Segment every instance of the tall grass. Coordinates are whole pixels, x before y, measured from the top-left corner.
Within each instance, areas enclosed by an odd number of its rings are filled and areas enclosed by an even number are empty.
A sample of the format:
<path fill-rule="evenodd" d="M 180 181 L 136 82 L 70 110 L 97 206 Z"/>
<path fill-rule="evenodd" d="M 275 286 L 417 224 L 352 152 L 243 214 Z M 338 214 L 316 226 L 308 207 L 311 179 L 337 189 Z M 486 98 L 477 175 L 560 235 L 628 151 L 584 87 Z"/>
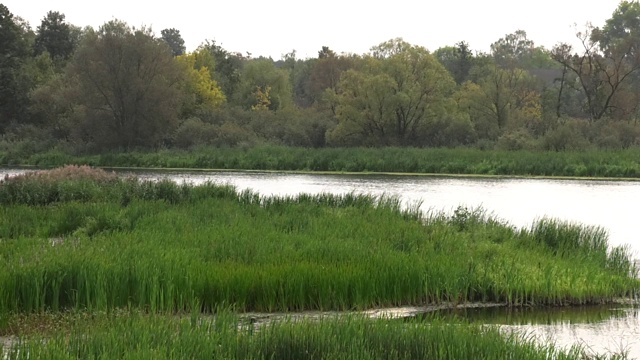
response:
<path fill-rule="evenodd" d="M 601 150 L 556 152 L 534 151 L 511 151 L 464 149 L 371 148 L 335 148 L 313 149 L 273 146 L 259 146 L 252 148 L 200 148 L 192 151 L 166 150 L 155 152 L 134 152 L 79 156 L 62 153 L 58 150 L 13 160 L 9 163 L 0 160 L 0 164 L 13 165 L 17 164 L 50 167 L 71 164 L 110 167 L 191 168 L 212 169 L 286 170 L 349 172 L 387 172 L 453 174 L 598 177 L 620 177 L 635 178 L 640 177 L 640 149 L 611 151 Z"/>
<path fill-rule="evenodd" d="M 460 209 L 452 216 L 434 214 L 426 218 L 417 209 L 402 210 L 398 199 L 360 195 L 303 195 L 295 197 L 264 197 L 248 191 L 238 193 L 232 187 L 209 184 L 195 186 L 121 178 L 101 183 L 85 179 L 61 179 L 50 184 L 45 180 L 44 188 L 66 189 L 53 198 L 45 190 L 30 198 L 20 191 L 20 183 L 32 181 L 31 177 L 15 177 L 0 183 L 0 261 L 0 312 L 39 312 L 66 309 L 110 310 L 131 307 L 151 312 L 212 312 L 223 304 L 241 311 L 296 311 L 314 309 L 359 309 L 382 306 L 447 302 L 492 301 L 516 305 L 601 303 L 618 296 L 630 296 L 638 284 L 630 257 L 624 249 L 609 249 L 605 234 L 600 229 L 544 220 L 529 229 L 516 229 L 479 211 Z M 91 185 L 93 190 L 78 198 L 71 195 L 77 188 Z"/>
<path fill-rule="evenodd" d="M 407 322 L 385 319 L 372 320 L 354 316 L 343 318 L 325 318 L 318 321 L 307 320 L 297 321 L 286 320 L 273 323 L 258 330 L 229 314 L 211 319 L 171 319 L 152 316 L 147 318 L 136 315 L 125 318 L 113 318 L 98 326 L 85 327 L 77 326 L 68 333 L 55 335 L 43 341 L 37 338 L 23 339 L 8 350 L 7 359 L 48 358 L 152 359 L 199 359 L 203 358 L 226 359 L 453 359 L 579 359 L 580 349 L 575 348 L 570 351 L 560 351 L 549 345 L 540 345 L 517 334 L 502 335 L 497 328 L 476 326 L 448 325 L 443 323 Z"/>

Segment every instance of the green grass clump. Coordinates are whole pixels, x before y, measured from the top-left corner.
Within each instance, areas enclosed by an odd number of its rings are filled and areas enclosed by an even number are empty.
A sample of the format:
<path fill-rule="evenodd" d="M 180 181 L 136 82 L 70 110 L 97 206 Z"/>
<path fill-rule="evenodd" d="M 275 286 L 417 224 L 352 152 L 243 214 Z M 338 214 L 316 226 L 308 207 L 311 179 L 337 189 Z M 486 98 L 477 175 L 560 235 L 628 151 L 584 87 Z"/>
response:
<path fill-rule="evenodd" d="M 108 311 L 120 308 L 135 308 L 154 313 L 211 312 L 223 304 L 240 311 L 263 311 L 342 310 L 427 303 L 483 301 L 502 302 L 512 305 L 556 305 L 601 303 L 617 297 L 630 296 L 638 285 L 631 257 L 624 248 L 609 249 L 605 233 L 601 229 L 544 220 L 527 229 L 516 229 L 478 210 L 458 209 L 452 217 L 434 213 L 426 217 L 416 209 L 403 209 L 398 199 L 363 195 L 302 195 L 294 197 L 264 197 L 250 191 L 236 192 L 232 187 L 209 184 L 194 186 L 163 181 L 156 182 L 114 178 L 108 181 L 63 178 L 50 182 L 47 177 L 46 186 L 58 189 L 58 197 L 27 197 L 17 184 L 11 198 L 5 195 L 7 189 L 24 180 L 10 180 L 0 184 L 0 199 L 11 199 L 0 206 L 0 313 L 32 313 L 67 309 Z M 74 197 L 69 192 L 80 184 L 93 187 L 90 196 Z"/>
<path fill-rule="evenodd" d="M 282 320 L 257 328 L 231 314 L 221 314 L 214 318 L 205 319 L 194 317 L 184 319 L 134 315 L 123 317 L 112 317 L 90 326 L 75 326 L 70 330 L 42 339 L 38 337 L 23 338 L 7 351 L 6 359 L 45 358 L 51 359 L 86 358 L 115 359 L 201 359 L 205 358 L 222 359 L 431 359 L 579 359 L 580 349 L 560 351 L 549 345 L 539 345 L 514 333 L 504 335 L 496 328 L 471 325 L 448 325 L 443 323 L 418 321 L 405 322 L 400 320 L 380 319 L 373 320 L 357 316 L 323 318 L 319 320 Z"/>

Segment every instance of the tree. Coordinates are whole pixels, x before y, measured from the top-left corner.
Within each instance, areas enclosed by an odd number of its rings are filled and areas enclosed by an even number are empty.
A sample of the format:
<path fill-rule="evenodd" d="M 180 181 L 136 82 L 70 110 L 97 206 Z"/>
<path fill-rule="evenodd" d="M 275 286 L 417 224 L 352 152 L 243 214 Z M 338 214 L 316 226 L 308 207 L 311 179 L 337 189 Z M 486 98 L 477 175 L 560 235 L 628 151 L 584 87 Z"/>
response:
<path fill-rule="evenodd" d="M 583 48 L 580 54 L 572 54 L 573 49 L 571 45 L 565 44 L 556 45 L 552 52 L 553 58 L 565 68 L 574 73 L 578 79 L 585 98 L 584 108 L 590 120 L 598 120 L 611 113 L 614 109 L 614 98 L 630 78 L 640 67 L 639 54 L 635 52 L 635 45 L 633 41 L 617 41 L 608 45 L 600 45 L 601 37 L 593 34 L 595 29 L 591 25 L 587 25 L 586 31 L 577 33 Z M 604 51 L 599 51 L 599 45 L 604 47 Z"/>
<path fill-rule="evenodd" d="M 242 71 L 240 87 L 236 95 L 236 103 L 241 105 L 246 109 L 263 109 L 266 103 L 269 110 L 277 110 L 285 108 L 292 105 L 292 89 L 288 71 L 284 69 L 278 69 L 270 58 L 260 58 L 247 61 Z"/>
<path fill-rule="evenodd" d="M 287 54 L 283 54 L 281 60 L 276 62 L 276 67 L 287 70 L 289 73 L 289 77 L 293 93 L 293 98 L 295 105 L 302 107 L 308 107 L 313 104 L 314 101 L 313 96 L 310 90 L 310 80 L 313 67 L 317 60 L 318 59 L 313 59 L 301 60 L 296 57 L 296 50 L 293 50 Z"/>
<path fill-rule="evenodd" d="M 236 93 L 240 85 L 241 79 L 241 72 L 246 59 L 239 54 L 234 54 L 229 52 L 223 48 L 214 41 L 207 41 L 199 47 L 206 50 L 213 56 L 216 66 L 214 74 L 214 77 L 228 99 L 232 99 L 236 98 Z"/>
<path fill-rule="evenodd" d="M 603 53 L 610 56 L 614 53 L 620 51 L 620 47 L 626 51 L 624 55 L 634 61 L 640 50 L 640 3 L 637 1 L 625 1 L 620 2 L 619 6 L 613 13 L 611 18 L 607 19 L 605 25 L 602 29 L 598 28 L 592 28 L 591 37 L 591 42 L 596 42 Z"/>
<path fill-rule="evenodd" d="M 355 61 L 354 57 L 350 57 L 345 55 L 338 55 L 332 50 L 325 46 L 318 52 L 319 56 L 310 70 L 309 80 L 308 84 L 310 97 L 314 102 L 319 103 L 325 100 L 326 91 L 328 90 L 331 95 L 337 93 L 338 84 L 343 73 L 347 70 L 353 68 Z M 330 111 L 335 115 L 335 105 L 329 104 Z"/>
<path fill-rule="evenodd" d="M 531 126 L 540 120 L 540 96 L 536 88 L 534 79 L 527 71 L 516 68 L 502 68 L 495 64 L 489 64 L 473 68 L 474 77 L 478 79 L 476 83 L 467 82 L 461 89 L 458 97 L 460 98 L 459 105 L 462 109 L 467 109 L 480 137 L 494 140 L 503 133 L 506 127 L 517 120 L 521 120 L 517 125 Z"/>
<path fill-rule="evenodd" d="M 6 6 L 0 3 L 0 45 L 0 88 L 0 134 L 4 133 L 6 128 L 10 122 L 19 120 L 23 118 L 26 112 L 28 87 L 20 81 L 20 71 L 23 63 L 29 54 L 28 46 L 23 29 L 16 21 L 13 15 Z"/>
<path fill-rule="evenodd" d="M 439 61 L 451 74 L 458 85 L 462 84 L 467 79 L 474 62 L 474 58 L 469 46 L 466 42 L 462 41 L 457 43 L 453 47 L 449 46 L 438 49 L 434 54 L 434 55 Z"/>
<path fill-rule="evenodd" d="M 518 30 L 511 34 L 507 34 L 506 36 L 491 44 L 491 52 L 497 64 L 501 66 L 517 66 L 517 63 L 526 57 L 530 55 L 534 48 L 534 42 L 528 39 L 525 30 Z"/>
<path fill-rule="evenodd" d="M 455 87 L 455 82 L 441 64 L 424 48 L 407 43 L 400 39 L 393 39 L 372 48 L 371 54 L 364 59 L 364 63 L 361 70 L 349 70 L 345 72 L 338 86 L 338 125 L 331 136 L 335 139 L 340 138 L 347 142 L 363 145 L 424 145 L 429 143 L 429 136 L 434 136 L 429 130 L 430 123 L 444 116 L 451 109 L 447 107 L 448 99 Z"/>
<path fill-rule="evenodd" d="M 75 46 L 70 25 L 65 22 L 65 15 L 55 11 L 49 11 L 46 16 L 42 19 L 41 25 L 37 27 L 36 36 L 34 48 L 36 56 L 46 51 L 54 61 L 67 60 L 73 53 Z"/>
<path fill-rule="evenodd" d="M 513 33 L 505 35 L 506 36 L 491 44 L 491 54 L 496 64 L 503 68 L 515 67 L 527 70 L 536 69 L 558 68 L 556 64 L 551 57 L 550 52 L 543 47 L 536 47 L 534 41 L 527 38 L 527 33 L 523 30 L 518 30 Z"/>
<path fill-rule="evenodd" d="M 180 31 L 174 28 L 165 29 L 161 30 L 161 38 L 168 44 L 171 49 L 172 53 L 174 57 L 179 56 L 184 54 L 186 50 L 185 43 L 181 36 Z"/>
<path fill-rule="evenodd" d="M 226 101 L 225 97 L 217 83 L 213 78 L 212 70 L 216 68 L 210 53 L 203 49 L 192 53 L 178 56 L 176 59 L 184 68 L 186 75 L 184 90 L 187 96 L 183 104 L 181 113 L 182 117 L 190 117 L 202 112 L 211 111 L 219 107 Z"/>
<path fill-rule="evenodd" d="M 84 110 L 85 141 L 96 143 L 104 147 L 131 149 L 137 147 L 157 146 L 176 126 L 181 96 L 179 86 L 184 74 L 180 65 L 172 58 L 170 49 L 163 41 L 155 38 L 149 28 L 133 29 L 123 22 L 114 19 L 100 27 L 98 31 L 89 31 L 85 36 L 72 61 L 68 76 L 76 80 L 79 88 L 77 102 Z"/>

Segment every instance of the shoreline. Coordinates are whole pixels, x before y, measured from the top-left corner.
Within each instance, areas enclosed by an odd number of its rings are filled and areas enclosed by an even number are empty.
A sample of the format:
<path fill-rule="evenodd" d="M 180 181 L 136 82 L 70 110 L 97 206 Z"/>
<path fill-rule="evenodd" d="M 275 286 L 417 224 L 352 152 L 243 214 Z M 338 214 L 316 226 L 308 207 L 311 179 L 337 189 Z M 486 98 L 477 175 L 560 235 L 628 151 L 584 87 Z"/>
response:
<path fill-rule="evenodd" d="M 338 171 L 289 170 L 234 169 L 196 168 L 177 168 L 143 167 L 101 166 L 94 166 L 86 165 L 91 167 L 98 168 L 108 171 L 131 172 L 162 172 L 177 173 L 182 172 L 205 173 L 210 172 L 233 173 L 233 172 L 244 173 L 283 174 L 350 176 L 375 176 L 408 177 L 446 178 L 465 179 L 473 179 L 538 180 L 597 181 L 640 182 L 640 178 L 628 177 L 593 177 L 571 176 L 524 175 L 473 174 L 441 173 L 420 173 L 398 172 L 375 172 L 367 171 L 360 172 Z M 0 170 L 47 170 L 57 168 L 63 166 L 17 165 L 8 165 L 4 164 L 0 166 Z"/>

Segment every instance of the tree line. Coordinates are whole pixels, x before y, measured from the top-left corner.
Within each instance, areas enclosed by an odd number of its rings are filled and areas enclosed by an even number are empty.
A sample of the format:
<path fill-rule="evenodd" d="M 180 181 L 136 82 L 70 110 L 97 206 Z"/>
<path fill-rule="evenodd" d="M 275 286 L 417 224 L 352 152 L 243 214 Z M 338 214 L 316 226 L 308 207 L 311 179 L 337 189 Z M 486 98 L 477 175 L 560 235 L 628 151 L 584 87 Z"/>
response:
<path fill-rule="evenodd" d="M 205 40 L 194 52 L 187 52 L 178 28 L 163 29 L 159 35 L 146 27 L 137 28 L 115 19 L 97 28 L 80 28 L 66 22 L 64 14 L 50 10 L 35 29 L 0 3 L 0 147 L 22 147 L 27 151 L 40 151 L 59 146 L 78 152 L 211 146 L 250 146 L 263 143 L 308 147 L 394 146 L 564 150 L 590 148 L 625 148 L 640 145 L 640 2 L 623 0 L 601 28 L 588 24 L 575 31 L 581 46 L 559 43 L 550 50 L 537 45 L 520 29 L 493 42 L 488 53 L 472 51 L 464 41 L 432 51 L 399 38 L 382 42 L 363 54 L 337 53 L 323 45 L 315 58 L 299 59 L 294 50 L 277 60 L 230 51 L 213 41 Z"/>

